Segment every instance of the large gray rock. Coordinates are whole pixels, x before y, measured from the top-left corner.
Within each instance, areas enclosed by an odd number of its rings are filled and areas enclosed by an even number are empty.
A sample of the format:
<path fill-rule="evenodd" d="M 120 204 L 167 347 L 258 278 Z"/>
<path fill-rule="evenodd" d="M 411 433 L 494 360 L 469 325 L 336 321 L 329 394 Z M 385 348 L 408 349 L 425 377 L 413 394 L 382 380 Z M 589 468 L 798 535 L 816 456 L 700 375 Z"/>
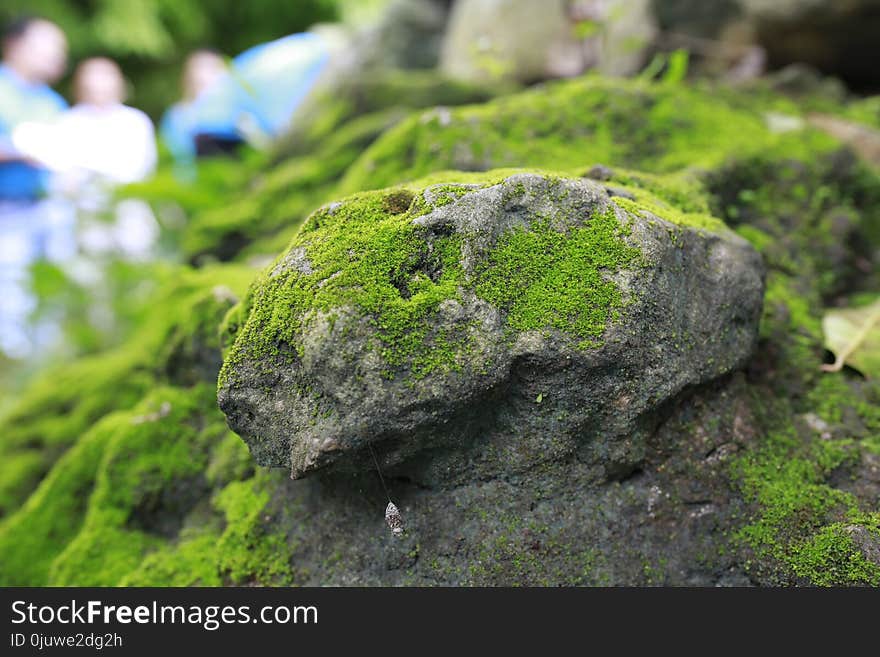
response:
<path fill-rule="evenodd" d="M 241 327 L 221 373 L 219 401 L 231 427 L 245 439 L 259 465 L 287 467 L 296 478 L 317 470 L 366 470 L 374 467 L 368 443 L 384 466 L 431 485 L 446 485 L 525 471 L 542 463 L 577 457 L 603 479 L 627 473 L 644 458 L 645 440 L 663 404 L 691 386 L 707 382 L 742 365 L 755 343 L 763 289 L 761 257 L 744 241 L 720 225 L 711 230 L 670 223 L 647 211 L 629 197 L 647 198 L 642 191 L 609 190 L 589 180 L 517 173 L 493 184 L 433 185 L 418 191 L 396 190 L 367 193 L 317 211 L 284 255 L 255 283 L 240 319 Z M 666 207 L 654 198 L 651 208 Z"/>

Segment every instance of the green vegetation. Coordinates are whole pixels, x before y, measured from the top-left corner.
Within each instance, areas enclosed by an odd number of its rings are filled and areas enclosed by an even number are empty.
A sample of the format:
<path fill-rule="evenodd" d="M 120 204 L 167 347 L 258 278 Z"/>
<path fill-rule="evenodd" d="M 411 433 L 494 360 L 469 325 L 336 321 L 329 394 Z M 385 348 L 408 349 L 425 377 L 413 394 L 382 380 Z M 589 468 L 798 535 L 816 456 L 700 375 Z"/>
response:
<path fill-rule="evenodd" d="M 821 586 L 851 584 L 880 584 L 880 565 L 868 561 L 853 542 L 852 532 L 860 530 L 880 535 L 879 516 L 861 511 L 855 497 L 827 483 L 828 476 L 848 459 L 859 458 L 850 440 L 801 442 L 794 433 L 769 435 L 760 448 L 737 460 L 733 467 L 733 477 L 740 482 L 747 499 L 757 505 L 757 515 L 737 533 L 737 537 L 753 548 L 758 557 L 770 557 L 781 562 L 797 577 Z"/>
<path fill-rule="evenodd" d="M 197 270 L 174 269 L 174 278 L 152 296 L 147 307 L 151 310 L 128 342 L 114 349 L 51 369 L 34 381 L 0 420 L 0 475 L 0 518 L 22 503 L 62 453 L 82 438 L 91 425 L 111 411 L 131 408 L 155 385 L 168 381 L 188 384 L 201 377 L 212 380 L 220 366 L 219 354 L 209 358 L 207 363 L 201 362 L 202 354 L 218 350 L 216 326 L 237 295 L 243 293 L 254 272 L 248 268 L 235 266 Z"/>
<path fill-rule="evenodd" d="M 223 415 L 214 407 L 214 385 L 202 383 L 191 389 L 157 387 L 132 410 L 113 413 L 101 420 L 62 458 L 23 507 L 0 525 L 0 580 L 3 584 L 100 585 L 213 585 L 251 582 L 282 582 L 290 575 L 287 547 L 282 538 L 261 529 L 262 509 L 270 498 L 264 487 L 265 475 L 253 475 L 246 447 L 226 429 Z"/>
<path fill-rule="evenodd" d="M 706 90 L 678 85 L 651 84 L 639 81 L 618 81 L 589 76 L 570 81 L 558 82 L 476 106 L 447 110 L 434 110 L 411 117 L 373 144 L 347 173 L 341 185 L 344 192 L 375 188 L 419 178 L 433 171 L 446 169 L 481 170 L 509 166 L 529 166 L 568 169 L 597 163 L 635 168 L 653 173 L 663 173 L 685 168 L 711 168 L 731 157 L 760 152 L 777 143 L 784 143 L 791 154 L 820 152 L 834 145 L 831 139 L 808 129 L 796 136 L 771 134 L 760 111 L 736 109 Z"/>

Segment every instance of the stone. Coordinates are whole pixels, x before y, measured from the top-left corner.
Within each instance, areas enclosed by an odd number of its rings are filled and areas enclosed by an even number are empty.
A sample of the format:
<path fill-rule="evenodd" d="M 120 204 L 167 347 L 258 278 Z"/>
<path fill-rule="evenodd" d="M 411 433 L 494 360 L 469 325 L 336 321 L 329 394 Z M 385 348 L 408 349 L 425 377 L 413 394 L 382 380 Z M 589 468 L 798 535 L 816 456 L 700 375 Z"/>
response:
<path fill-rule="evenodd" d="M 365 472 L 376 469 L 367 445 L 374 449 L 382 468 L 430 486 L 449 486 L 526 472 L 544 464 L 577 458 L 604 481 L 627 475 L 645 458 L 646 441 L 666 404 L 691 387 L 706 383 L 742 366 L 755 346 L 763 292 L 763 264 L 753 247 L 719 223 L 656 209 L 669 206 L 634 187 L 631 200 L 590 180 L 533 173 L 489 174 L 482 182 L 421 184 L 359 195 L 315 212 L 286 252 L 255 283 L 241 312 L 244 319 L 221 371 L 218 399 L 231 428 L 245 440 L 259 465 L 288 468 L 295 479 L 320 471 Z"/>
<path fill-rule="evenodd" d="M 576 45 L 569 19 L 563 2 L 556 1 L 536 3 L 530 0 L 458 0 L 453 6 L 440 56 L 440 67 L 443 72 L 455 78 L 472 82 L 488 82 L 500 79 L 509 79 L 528 82 L 547 78 L 552 66 L 552 48 L 567 50 Z"/>

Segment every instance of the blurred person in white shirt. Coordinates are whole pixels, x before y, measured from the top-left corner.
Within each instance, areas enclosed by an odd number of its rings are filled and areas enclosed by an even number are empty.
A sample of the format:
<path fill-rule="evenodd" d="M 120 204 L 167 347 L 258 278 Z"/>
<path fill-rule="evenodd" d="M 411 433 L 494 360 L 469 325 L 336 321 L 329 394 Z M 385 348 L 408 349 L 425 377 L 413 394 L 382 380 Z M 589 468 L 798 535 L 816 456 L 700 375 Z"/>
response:
<path fill-rule="evenodd" d="M 152 122 L 143 111 L 123 104 L 127 84 L 115 61 L 102 57 L 96 57 L 82 61 L 76 69 L 73 81 L 75 105 L 52 124 L 23 124 L 16 129 L 13 138 L 17 147 L 56 173 L 56 191 L 72 199 L 79 210 L 81 247 L 92 253 L 119 251 L 134 258 L 147 257 L 158 234 L 158 227 L 147 205 L 137 200 L 124 200 L 112 207 L 111 192 L 115 186 L 146 180 L 154 171 L 157 163 L 156 137 Z M 89 216 L 104 213 L 112 208 L 115 216 L 115 224 L 89 220 Z"/>
<path fill-rule="evenodd" d="M 117 64 L 109 59 L 97 56 L 81 62 L 75 70 L 73 85 L 76 104 L 50 125 L 35 123 L 23 123 L 13 132 L 13 142 L 21 150 L 65 177 L 64 187 L 69 189 L 87 178 L 98 178 L 109 184 L 125 184 L 144 180 L 154 171 L 157 160 L 155 134 L 152 122 L 142 111 L 123 104 L 125 96 L 125 80 Z"/>

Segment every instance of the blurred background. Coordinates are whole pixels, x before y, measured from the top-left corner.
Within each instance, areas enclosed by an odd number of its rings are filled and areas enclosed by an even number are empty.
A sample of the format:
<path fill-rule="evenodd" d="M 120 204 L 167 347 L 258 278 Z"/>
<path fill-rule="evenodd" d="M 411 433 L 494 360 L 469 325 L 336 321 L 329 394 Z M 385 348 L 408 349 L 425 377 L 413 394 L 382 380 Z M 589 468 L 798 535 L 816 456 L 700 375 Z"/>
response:
<path fill-rule="evenodd" d="M 414 109 L 480 102 L 553 79 L 589 75 L 720 81 L 731 87 L 783 91 L 812 110 L 855 100 L 867 124 L 879 121 L 880 0 L 296 0 L 3 0 L 0 21 L 9 27 L 4 38 L 5 86 L 0 85 L 0 131 L 8 161 L 46 174 L 45 188 L 32 197 L 0 199 L 0 245 L 5 253 L 0 359 L 0 400 L 6 399 L 40 368 L 116 345 L 152 312 L 151 295 L 175 274 L 174 262 L 198 266 L 235 259 L 257 269 L 271 260 L 307 214 L 326 199 L 351 162 L 380 134 Z M 59 71 L 28 69 L 28 57 L 46 63 L 44 48 L 64 48 Z M 55 107 L 42 123 L 19 99 Z M 32 28 L 43 20 L 64 35 L 60 43 Z"/>

